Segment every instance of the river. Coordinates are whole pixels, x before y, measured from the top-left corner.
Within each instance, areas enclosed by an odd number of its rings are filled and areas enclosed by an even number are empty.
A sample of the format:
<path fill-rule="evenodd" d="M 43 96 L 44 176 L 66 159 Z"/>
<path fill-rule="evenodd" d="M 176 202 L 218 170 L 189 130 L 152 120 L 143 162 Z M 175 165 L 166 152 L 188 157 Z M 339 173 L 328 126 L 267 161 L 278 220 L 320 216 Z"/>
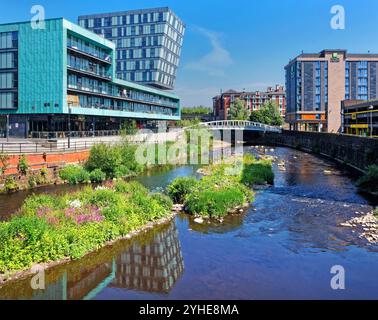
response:
<path fill-rule="evenodd" d="M 82 259 L 46 270 L 46 290 L 32 291 L 29 278 L 8 283 L 0 288 L 0 299 L 236 299 L 378 299 L 378 245 L 372 245 L 360 238 L 357 231 L 339 225 L 359 213 L 366 213 L 372 210 L 372 203 L 357 192 L 351 176 L 333 163 L 318 157 L 287 148 L 276 148 L 271 153 L 287 163 L 285 172 L 275 163 L 275 187 L 257 192 L 256 200 L 245 215 L 228 217 L 224 224 L 196 224 L 191 217 L 183 215 L 176 217 L 171 223 L 156 228 L 131 240 L 120 241 Z M 163 188 L 178 176 L 195 175 L 198 168 L 186 166 L 167 170 L 161 170 L 136 179 L 154 191 Z M 0 198 L 0 215 L 5 218 L 19 207 L 27 193 L 18 193 Z M 332 276 L 331 269 L 335 264 L 345 268 L 345 290 L 333 290 L 330 284 Z M 54 191 L 60 193 L 71 189 L 63 185 Z M 53 192 L 50 187 L 37 192 Z"/>

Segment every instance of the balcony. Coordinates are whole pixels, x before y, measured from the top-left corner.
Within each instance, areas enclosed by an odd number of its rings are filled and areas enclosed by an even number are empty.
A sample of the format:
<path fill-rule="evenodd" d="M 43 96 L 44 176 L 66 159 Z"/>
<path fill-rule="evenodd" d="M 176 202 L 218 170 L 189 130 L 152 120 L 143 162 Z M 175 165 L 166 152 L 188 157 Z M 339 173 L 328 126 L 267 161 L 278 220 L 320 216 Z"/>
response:
<path fill-rule="evenodd" d="M 106 54 L 97 54 L 88 50 L 89 51 L 85 51 L 81 50 L 77 47 L 68 43 L 67 45 L 67 49 L 72 52 L 74 52 L 85 56 L 86 57 L 111 65 L 112 65 L 112 59 L 110 55 Z"/>
<path fill-rule="evenodd" d="M 97 72 L 93 69 L 88 67 L 84 67 L 79 65 L 67 65 L 67 69 L 72 72 L 74 72 L 80 74 L 98 78 L 102 80 L 109 81 L 111 81 L 112 77 L 106 74 L 106 72 Z"/>
<path fill-rule="evenodd" d="M 114 92 L 109 92 L 105 86 L 101 87 L 98 86 L 86 87 L 78 83 L 74 85 L 69 83 L 67 90 L 72 92 L 92 95 L 106 98 L 110 98 L 120 100 L 131 102 L 135 102 L 154 106 L 158 106 L 170 108 L 178 108 L 179 106 L 174 103 L 164 102 L 166 101 L 150 100 L 144 100 L 136 97 L 125 90 L 122 90 Z"/>

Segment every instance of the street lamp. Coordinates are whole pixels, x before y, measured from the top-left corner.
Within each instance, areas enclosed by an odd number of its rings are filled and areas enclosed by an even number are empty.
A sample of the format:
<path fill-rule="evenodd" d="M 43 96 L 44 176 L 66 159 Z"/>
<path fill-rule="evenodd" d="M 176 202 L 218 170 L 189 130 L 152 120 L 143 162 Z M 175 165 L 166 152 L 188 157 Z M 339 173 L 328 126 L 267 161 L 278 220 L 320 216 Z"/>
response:
<path fill-rule="evenodd" d="M 68 149 L 72 148 L 71 147 L 71 110 L 72 110 L 71 108 L 73 104 L 73 102 L 71 101 L 69 102 L 68 103 Z"/>
<path fill-rule="evenodd" d="M 373 135 L 373 122 L 372 118 L 373 119 L 372 115 L 373 115 L 374 106 L 372 104 L 369 108 L 370 112 L 370 135 L 372 139 Z"/>
<path fill-rule="evenodd" d="M 9 142 L 9 114 L 7 114 L 6 117 L 6 130 L 7 142 Z"/>

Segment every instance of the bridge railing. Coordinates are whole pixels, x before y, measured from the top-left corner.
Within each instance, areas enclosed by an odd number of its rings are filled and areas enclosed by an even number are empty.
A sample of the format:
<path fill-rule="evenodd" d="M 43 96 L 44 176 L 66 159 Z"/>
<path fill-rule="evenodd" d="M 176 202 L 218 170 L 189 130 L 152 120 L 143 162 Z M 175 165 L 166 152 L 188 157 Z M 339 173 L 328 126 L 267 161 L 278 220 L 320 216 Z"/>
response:
<path fill-rule="evenodd" d="M 217 129 L 231 128 L 237 128 L 247 130 L 269 131 L 270 132 L 282 132 L 282 129 L 279 127 L 271 126 L 264 124 L 256 122 L 240 120 L 226 120 L 222 121 L 218 121 L 206 122 L 200 123 L 201 126 L 205 126 L 205 127 Z"/>

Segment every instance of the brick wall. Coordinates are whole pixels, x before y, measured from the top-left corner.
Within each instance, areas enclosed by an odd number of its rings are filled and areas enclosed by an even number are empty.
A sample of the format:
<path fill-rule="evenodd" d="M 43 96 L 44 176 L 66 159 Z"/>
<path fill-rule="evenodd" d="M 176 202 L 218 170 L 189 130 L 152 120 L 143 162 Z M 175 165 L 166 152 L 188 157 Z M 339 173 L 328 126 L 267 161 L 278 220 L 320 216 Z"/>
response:
<path fill-rule="evenodd" d="M 85 151 L 68 153 L 44 154 L 35 154 L 25 155 L 28 164 L 31 170 L 38 170 L 42 168 L 59 168 L 69 164 L 81 163 L 87 160 L 89 155 L 89 150 Z M 18 173 L 18 169 L 17 169 L 20 157 L 19 155 L 14 155 L 10 157 L 9 162 L 8 160 L 9 166 L 5 174 L 7 175 L 16 174 Z"/>

